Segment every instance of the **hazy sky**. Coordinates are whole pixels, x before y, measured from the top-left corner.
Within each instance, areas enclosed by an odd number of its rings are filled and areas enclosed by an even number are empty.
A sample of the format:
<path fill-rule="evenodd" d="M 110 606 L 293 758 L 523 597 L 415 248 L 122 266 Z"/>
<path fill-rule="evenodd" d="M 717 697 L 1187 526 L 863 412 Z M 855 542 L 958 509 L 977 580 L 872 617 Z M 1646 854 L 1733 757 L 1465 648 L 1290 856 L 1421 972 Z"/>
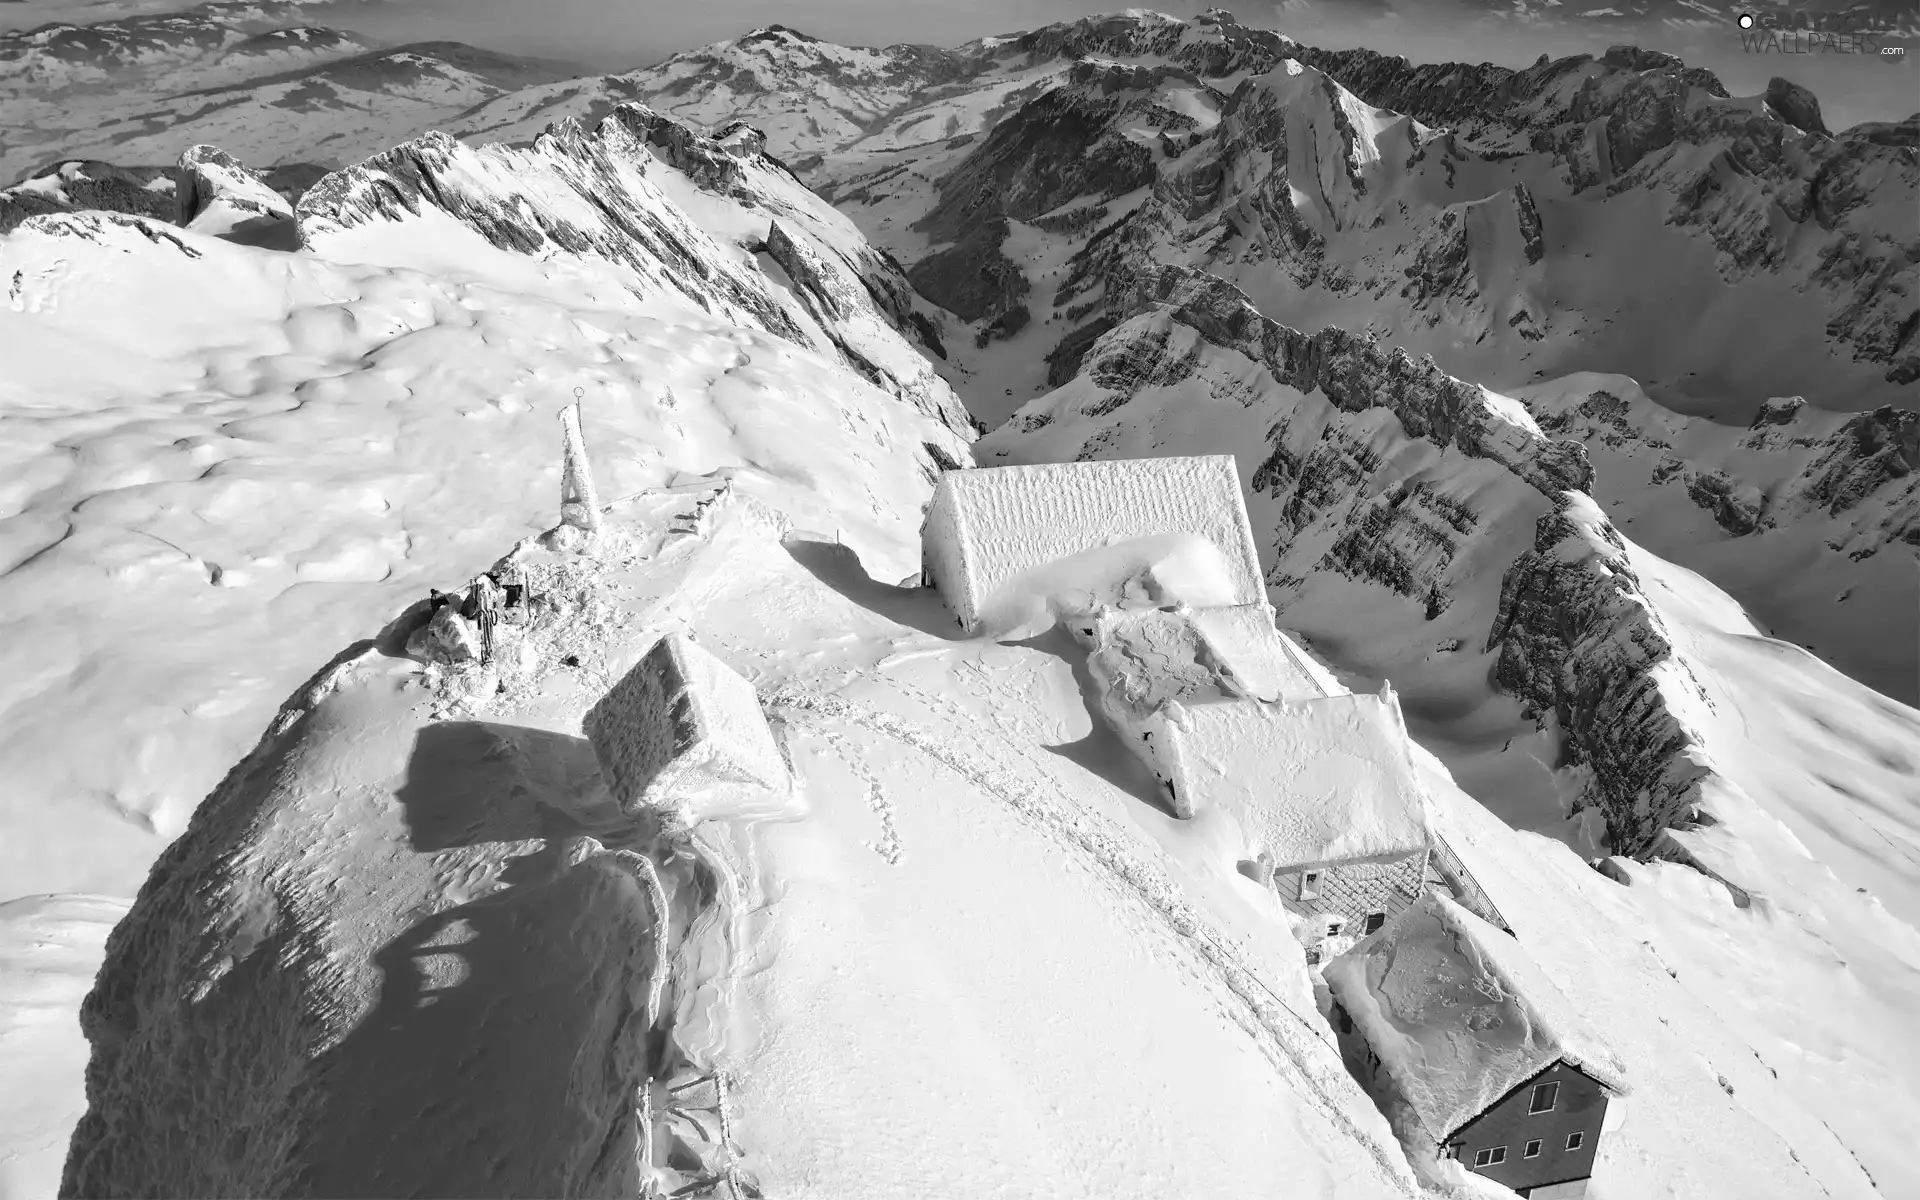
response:
<path fill-rule="evenodd" d="M 1095 0 L 750 0 L 403 0 L 395 4 L 361 5 L 349 1 L 329 8 L 328 22 L 347 24 L 384 36 L 449 37 L 499 49 L 585 61 L 599 69 L 643 65 L 678 51 L 733 37 L 774 22 L 832 41 L 870 46 L 912 41 L 947 46 L 984 35 L 1030 28 L 1091 13 L 1116 10 L 1129 5 Z M 1146 6 L 1178 16 L 1191 16 L 1214 4 L 1163 2 Z M 1227 7 L 1243 20 L 1269 15 L 1272 3 Z"/>
<path fill-rule="evenodd" d="M 459 40 L 507 52 L 565 59 L 599 72 L 644 66 L 674 52 L 733 37 L 776 22 L 831 41 L 869 45 L 911 42 L 952 45 L 985 35 L 1029 29 L 1059 20 L 1127 7 L 1112 0 L 584 0 L 338 0 L 312 11 L 313 23 L 344 26 L 390 42 L 435 39 Z M 1318 46 L 1362 45 L 1422 61 L 1460 60 L 1522 66 L 1542 54 L 1603 53 L 1617 33 L 1560 29 L 1551 31 L 1464 21 L 1446 11 L 1446 0 L 1397 0 L 1402 8 L 1423 18 L 1362 19 L 1361 13 L 1382 11 L 1391 0 L 1320 0 L 1308 12 L 1349 14 L 1303 23 L 1298 7 L 1286 14 L 1272 1 L 1226 4 L 1246 24 L 1279 29 Z M 1902 118 L 1920 107 L 1920 53 L 1896 64 L 1860 58 L 1755 56 L 1742 53 L 1735 30 L 1674 45 L 1657 31 L 1635 39 L 1716 71 L 1734 94 L 1756 94 L 1776 72 L 1814 89 L 1835 128 L 1862 120 Z M 1183 18 L 1213 6 L 1213 0 L 1164 0 L 1147 6 Z"/>

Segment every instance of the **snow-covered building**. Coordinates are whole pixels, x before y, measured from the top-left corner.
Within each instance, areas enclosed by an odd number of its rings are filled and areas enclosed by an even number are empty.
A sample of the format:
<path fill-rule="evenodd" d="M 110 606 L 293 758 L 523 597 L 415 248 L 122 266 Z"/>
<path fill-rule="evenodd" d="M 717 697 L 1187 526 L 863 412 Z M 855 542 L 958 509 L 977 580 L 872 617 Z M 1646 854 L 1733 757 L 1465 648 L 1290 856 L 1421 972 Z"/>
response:
<path fill-rule="evenodd" d="M 1350 1068 L 1367 1084 L 1391 1120 L 1418 1125 L 1398 1130 L 1404 1144 L 1431 1144 L 1435 1153 L 1535 1200 L 1564 1200 L 1585 1195 L 1611 1100 L 1629 1093 L 1623 1066 L 1580 1012 L 1516 941 L 1441 894 L 1431 893 L 1323 968 L 1334 1004 L 1333 1021 Z"/>
<path fill-rule="evenodd" d="M 947 471 L 939 476 L 923 528 L 923 580 L 938 589 L 963 628 L 972 632 L 986 617 L 1034 609 L 1083 614 L 1123 600 L 1145 605 L 1179 602 L 1208 607 L 1265 604 L 1264 583 L 1233 457 L 1203 456 L 1084 462 Z"/>
<path fill-rule="evenodd" d="M 685 828 L 709 817 L 773 816 L 790 810 L 795 798 L 790 772 L 767 723 L 752 685 L 713 655 L 682 635 L 672 634 L 663 637 L 587 714 L 583 722 L 611 791 L 624 812 L 652 811 Z"/>
<path fill-rule="evenodd" d="M 1239 821 L 1254 859 L 1296 917 L 1310 963 L 1375 929 L 1423 895 L 1432 840 L 1425 794 L 1416 774 L 1398 705 L 1389 688 L 1379 695 L 1339 694 L 1275 704 L 1252 702 L 1166 706 L 1160 729 L 1147 731 L 1163 777 L 1180 809 L 1223 808 Z"/>

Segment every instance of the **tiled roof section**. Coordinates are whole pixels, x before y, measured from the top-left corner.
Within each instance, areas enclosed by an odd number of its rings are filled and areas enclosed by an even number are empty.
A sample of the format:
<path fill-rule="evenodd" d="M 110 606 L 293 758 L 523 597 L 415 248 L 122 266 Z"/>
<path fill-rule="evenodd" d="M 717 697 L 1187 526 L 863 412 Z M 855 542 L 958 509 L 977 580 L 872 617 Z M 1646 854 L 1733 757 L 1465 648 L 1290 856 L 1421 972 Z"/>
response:
<path fill-rule="evenodd" d="M 1264 603 L 1264 583 L 1232 456 L 1154 458 L 991 468 L 946 472 L 939 476 L 934 505 L 954 507 L 962 516 L 956 525 L 975 595 L 985 601 L 1003 584 L 1035 569 L 1105 545 L 1164 534 L 1197 534 L 1214 544 L 1224 558 L 1236 604 Z"/>

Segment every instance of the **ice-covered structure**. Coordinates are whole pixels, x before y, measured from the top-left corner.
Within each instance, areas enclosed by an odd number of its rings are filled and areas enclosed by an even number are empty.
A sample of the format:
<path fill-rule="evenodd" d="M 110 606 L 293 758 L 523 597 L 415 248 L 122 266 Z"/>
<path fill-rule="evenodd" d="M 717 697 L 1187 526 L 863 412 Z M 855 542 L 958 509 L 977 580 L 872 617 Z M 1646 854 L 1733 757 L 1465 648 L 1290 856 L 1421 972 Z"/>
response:
<path fill-rule="evenodd" d="M 1323 969 L 1335 1005 L 1332 1016 L 1350 1067 L 1367 1084 L 1390 1117 L 1407 1113 L 1419 1128 L 1401 1130 L 1403 1142 L 1428 1143 L 1440 1154 L 1536 1200 L 1584 1196 L 1610 1100 L 1629 1093 L 1623 1066 L 1587 1020 L 1518 943 L 1444 895 L 1432 892 Z"/>
<path fill-rule="evenodd" d="M 1339 694 L 1280 704 L 1252 702 L 1166 706 L 1148 733 L 1162 775 L 1181 809 L 1223 809 L 1233 815 L 1246 834 L 1250 854 L 1300 921 L 1310 961 L 1318 961 L 1325 942 L 1369 932 L 1418 899 L 1425 889 L 1431 838 L 1424 792 L 1417 778 L 1398 706 L 1389 690 L 1377 695 Z"/>
<path fill-rule="evenodd" d="M 709 817 L 777 816 L 791 811 L 796 800 L 790 772 L 764 716 L 753 686 L 713 655 L 678 633 L 663 637 L 587 714 L 583 723 L 613 795 L 625 813 L 650 811 L 665 817 L 669 825 L 686 829 Z"/>
<path fill-rule="evenodd" d="M 1232 456 L 1205 456 L 1066 463 L 947 471 L 940 474 L 922 532 L 924 581 L 938 589 L 963 628 L 972 632 L 985 618 L 1027 615 L 1028 611 L 1085 614 L 1107 605 L 1150 607 L 1177 601 L 1204 607 L 1265 604 L 1264 584 Z"/>

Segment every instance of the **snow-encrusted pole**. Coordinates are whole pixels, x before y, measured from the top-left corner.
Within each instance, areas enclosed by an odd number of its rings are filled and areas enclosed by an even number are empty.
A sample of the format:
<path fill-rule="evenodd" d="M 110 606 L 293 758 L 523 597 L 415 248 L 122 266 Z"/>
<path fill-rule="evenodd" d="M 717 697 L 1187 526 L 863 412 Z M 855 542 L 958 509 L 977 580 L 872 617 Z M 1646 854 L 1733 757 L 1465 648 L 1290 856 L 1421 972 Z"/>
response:
<path fill-rule="evenodd" d="M 559 414 L 564 436 L 564 460 L 561 505 L 561 524 L 582 530 L 590 536 L 600 531 L 600 511 L 597 493 L 594 488 L 580 424 L 579 411 L 583 390 L 576 387 L 574 403 L 563 408 Z"/>

